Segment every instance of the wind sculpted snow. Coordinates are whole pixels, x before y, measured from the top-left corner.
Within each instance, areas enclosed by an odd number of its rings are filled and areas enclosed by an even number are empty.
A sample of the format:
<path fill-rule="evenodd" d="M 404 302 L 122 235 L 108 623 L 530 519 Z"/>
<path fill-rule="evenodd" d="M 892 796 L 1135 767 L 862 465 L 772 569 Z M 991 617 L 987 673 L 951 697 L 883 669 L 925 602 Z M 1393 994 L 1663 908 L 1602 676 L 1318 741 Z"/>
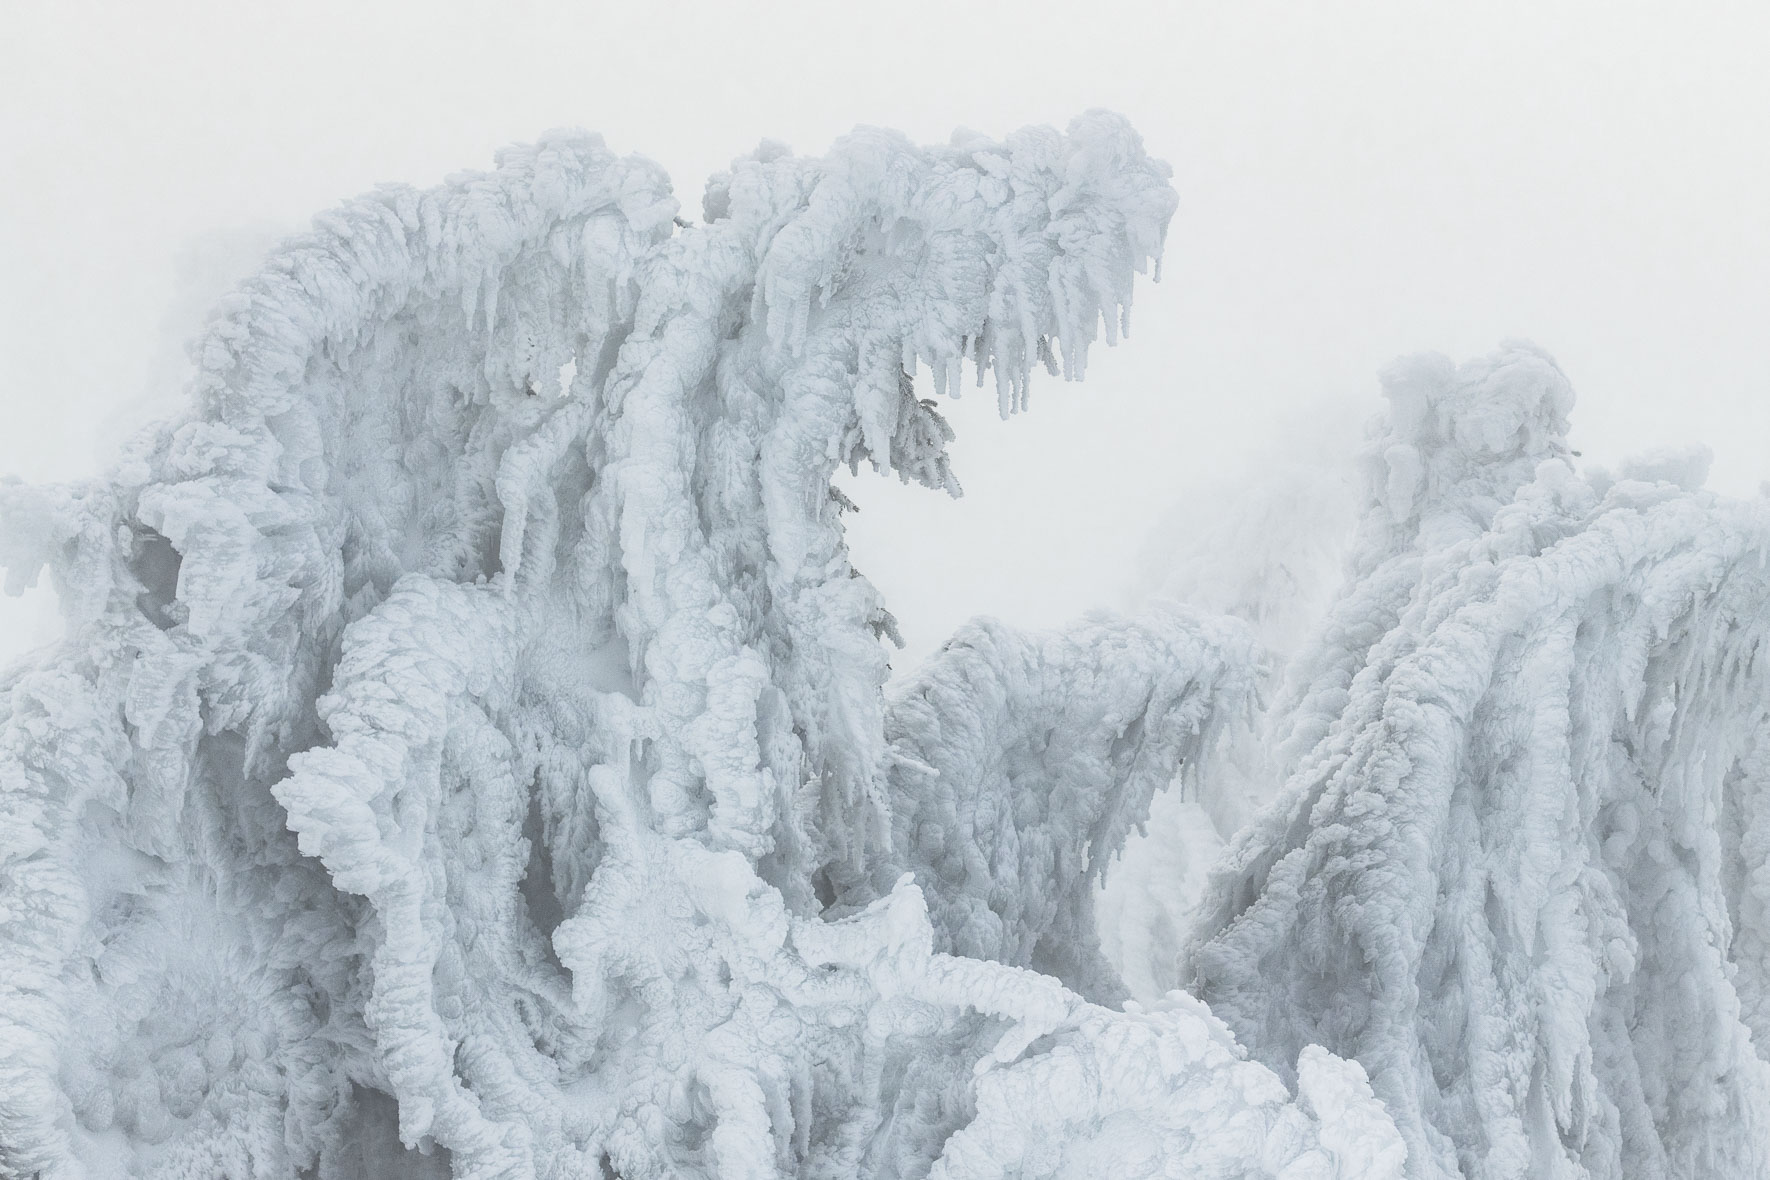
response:
<path fill-rule="evenodd" d="M 1 553 L 15 588 L 50 570 L 68 618 L 67 641 L 12 668 L 0 689 L 0 1176 L 71 1177 L 1051 1176 L 1396 1177 L 1404 1147 L 1358 1064 L 1302 1044 L 1274 1070 L 1247 1059 L 1225 1027 L 1188 996 L 1110 1010 L 1122 987 L 1095 946 L 1088 890 L 1158 788 L 1248 709 L 1253 647 L 1237 625 L 1171 610 L 1040 637 L 973 628 L 905 694 L 884 694 L 890 615 L 847 558 L 831 473 L 859 461 L 956 494 L 943 420 L 910 379 L 923 366 L 943 392 L 968 357 L 1007 413 L 1023 405 L 1033 363 L 1079 379 L 1091 344 L 1125 329 L 1134 277 L 1157 258 L 1176 196 L 1124 122 L 1096 112 L 1071 126 L 921 149 L 888 132 L 859 131 L 816 160 L 768 144 L 708 184 L 703 224 L 687 226 L 659 170 L 580 134 L 555 135 L 428 193 L 390 187 L 321 217 L 220 307 L 193 351 L 199 371 L 189 412 L 140 438 L 104 480 L 64 487 L 0 486 Z"/>

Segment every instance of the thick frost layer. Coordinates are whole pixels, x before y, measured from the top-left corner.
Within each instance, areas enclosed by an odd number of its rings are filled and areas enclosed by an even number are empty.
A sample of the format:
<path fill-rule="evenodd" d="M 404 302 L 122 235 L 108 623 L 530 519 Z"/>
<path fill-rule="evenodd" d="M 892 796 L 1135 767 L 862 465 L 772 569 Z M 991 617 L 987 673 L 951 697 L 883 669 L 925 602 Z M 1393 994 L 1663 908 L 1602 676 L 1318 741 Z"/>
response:
<path fill-rule="evenodd" d="M 1770 569 L 1770 502 L 1737 503 L 1700 491 L 1701 456 L 1660 456 L 1612 475 L 1576 473 L 1564 440 L 1571 390 L 1551 360 L 1523 345 L 1458 369 L 1436 356 L 1401 363 L 1385 375 L 1392 423 L 1367 456 L 1368 500 L 1349 589 L 1331 612 L 1323 639 L 1295 663 L 1279 706 L 1291 733 L 1279 753 L 1291 775 L 1276 804 L 1234 842 L 1214 884 L 1187 981 L 1261 1058 L 1281 1074 L 1312 1043 L 1360 1060 L 1408 1141 L 1410 1177 L 1741 1177 L 1770 1175 L 1770 1065 L 1755 1047 L 1770 1044 L 1766 904 L 1770 897 Z"/>
<path fill-rule="evenodd" d="M 907 376 L 926 364 L 943 390 L 967 355 L 1015 409 L 1035 360 L 1079 378 L 1090 343 L 1121 331 L 1135 274 L 1157 255 L 1175 195 L 1124 123 L 1096 113 L 1071 127 L 920 150 L 885 132 L 859 132 L 816 161 L 766 147 L 708 186 L 705 224 L 680 231 L 664 177 L 581 136 L 556 136 L 431 193 L 392 188 L 323 217 L 224 305 L 201 342 L 194 411 L 144 440 L 105 482 L 51 489 L 0 488 L 5 564 L 24 583 L 48 563 L 69 614 L 69 642 L 0 682 L 0 1174 L 17 1177 L 670 1176 L 1396 1176 L 1401 1144 L 1355 1065 L 1299 1048 L 1296 1100 L 1193 1002 L 1113 1013 L 1026 966 L 1049 968 L 1093 997 L 1118 994 L 1094 946 L 1086 902 L 1095 876 L 1180 759 L 1196 757 L 1247 692 L 1247 643 L 1234 628 L 1174 615 L 1026 639 L 992 627 L 968 633 L 906 698 L 884 699 L 886 612 L 846 559 L 832 470 L 860 460 L 950 490 L 945 425 Z"/>
<path fill-rule="evenodd" d="M 1269 697 L 1275 679 L 1314 634 L 1334 599 L 1359 513 L 1354 463 L 1367 413 L 1363 406 L 1329 403 L 1287 424 L 1285 436 L 1274 440 L 1228 478 L 1219 472 L 1184 489 L 1146 541 L 1137 600 L 1172 601 L 1246 620 L 1263 650 L 1262 695 Z M 1151 799 L 1146 826 L 1130 837 L 1098 893 L 1095 908 L 1102 950 L 1119 971 L 1130 994 L 1147 1002 L 1179 986 L 1178 959 L 1205 893 L 1208 873 L 1228 840 L 1273 796 L 1277 785 L 1270 730 L 1280 717 L 1261 711 L 1246 725 L 1233 726 L 1207 766 L 1181 789 Z"/>
<path fill-rule="evenodd" d="M 913 872 L 929 898 L 940 949 L 1039 969 L 1098 1002 L 1118 1002 L 1127 992 L 1099 951 L 1094 919 L 1094 889 L 1132 828 L 1142 823 L 1153 797 L 1186 769 L 1189 786 L 1226 725 L 1245 721 L 1253 706 L 1255 660 L 1250 636 L 1227 621 L 1156 613 L 1134 623 L 1102 617 L 1055 636 L 1026 636 L 989 621 L 969 624 L 924 667 L 890 693 L 887 732 L 893 756 L 893 850 L 875 870 L 875 885 L 885 888 L 897 872 Z"/>

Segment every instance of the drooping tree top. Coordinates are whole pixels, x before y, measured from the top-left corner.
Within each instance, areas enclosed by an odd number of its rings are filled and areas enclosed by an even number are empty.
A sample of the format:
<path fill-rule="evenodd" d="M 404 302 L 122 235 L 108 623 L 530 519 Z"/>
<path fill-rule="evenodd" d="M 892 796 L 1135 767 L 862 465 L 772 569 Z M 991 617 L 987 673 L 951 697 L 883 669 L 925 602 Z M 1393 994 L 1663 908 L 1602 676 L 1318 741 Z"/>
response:
<path fill-rule="evenodd" d="M 1036 365 L 1079 379 L 1090 344 L 1124 330 L 1134 275 L 1156 260 L 1175 201 L 1165 170 L 1117 117 L 1090 113 L 1070 127 L 920 149 L 887 132 L 859 131 L 816 160 L 765 150 L 710 183 L 703 224 L 686 226 L 658 169 L 573 134 L 502 154 L 497 171 L 425 192 L 389 188 L 323 216 L 224 302 L 197 345 L 192 407 L 139 442 L 106 478 L 70 488 L 0 488 L 8 569 L 28 581 L 47 563 L 67 610 L 68 640 L 10 672 L 0 696 L 0 1171 L 9 1176 L 582 1175 L 1038 1176 L 1091 1159 L 1125 1174 L 1175 1167 L 1200 1175 L 1392 1175 L 1401 1150 L 1353 1064 L 1306 1054 L 1300 1104 L 1194 1003 L 1134 1014 L 1097 1007 L 1036 967 L 1110 999 L 1119 989 L 1094 944 L 1087 889 L 1156 789 L 1247 705 L 1252 649 L 1239 629 L 1173 611 L 1038 640 L 1001 633 L 944 658 L 917 702 L 887 703 L 883 604 L 847 560 L 831 473 L 859 461 L 956 492 L 943 447 L 951 434 L 913 380 L 925 368 L 940 392 L 968 359 L 1014 410 Z M 1008 810 L 1018 852 L 990 884 L 970 873 L 961 823 Z M 959 719 L 982 685 L 1021 738 Z M 1376 1163 L 1333 1146 L 1347 1125 L 1367 1128 Z M 963 916 L 981 905 L 1002 915 L 986 937 Z M 1039 753 L 1047 727 L 1075 745 Z"/>
<path fill-rule="evenodd" d="M 1519 344 L 1462 367 L 1426 356 L 1390 368 L 1345 582 L 1312 639 L 1285 662 L 1241 622 L 1174 604 L 1034 635 L 981 619 L 910 676 L 886 685 L 890 613 L 848 558 L 833 472 L 860 463 L 957 494 L 937 402 L 968 360 L 1008 413 L 1022 407 L 1035 365 L 1079 379 L 1089 346 L 1125 330 L 1134 276 L 1156 263 L 1176 196 L 1124 122 L 1096 112 L 1070 126 L 927 148 L 862 130 L 814 160 L 766 147 L 709 183 L 702 224 L 687 225 L 659 170 L 575 133 L 502 154 L 497 171 L 424 192 L 391 187 L 323 216 L 224 302 L 196 344 L 192 405 L 133 444 L 104 478 L 66 487 L 0 486 L 0 557 L 15 588 L 50 570 L 69 622 L 66 640 L 0 676 L 0 1176 L 1037 1177 L 1759 1176 L 1770 1161 L 1766 941 L 1770 937 L 1769 508 L 1706 494 L 1688 456 L 1582 472 L 1567 441 L 1571 386 L 1542 351 Z M 1113 917 L 1115 954 L 1148 953 L 1121 976 L 1096 935 L 1096 890 L 1164 788 L 1218 828 L 1169 859 L 1228 840 L 1188 933 L 1126 938 L 1162 877 Z"/>

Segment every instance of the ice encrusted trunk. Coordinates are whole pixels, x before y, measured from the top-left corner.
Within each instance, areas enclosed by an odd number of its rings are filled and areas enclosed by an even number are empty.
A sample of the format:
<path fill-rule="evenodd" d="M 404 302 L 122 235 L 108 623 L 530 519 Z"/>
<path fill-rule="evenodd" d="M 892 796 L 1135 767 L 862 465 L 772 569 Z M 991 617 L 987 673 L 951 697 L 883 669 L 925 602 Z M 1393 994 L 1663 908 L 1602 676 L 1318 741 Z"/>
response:
<path fill-rule="evenodd" d="M 1407 1140 L 1410 1178 L 1739 1177 L 1770 1175 L 1770 960 L 1764 943 L 1770 882 L 1770 501 L 1737 502 L 1701 491 L 1702 457 L 1666 455 L 1611 474 L 1576 472 L 1565 439 L 1571 388 L 1546 356 L 1522 344 L 1458 369 L 1436 356 L 1399 363 L 1384 376 L 1392 419 L 1366 459 L 1369 494 L 1350 586 L 1331 612 L 1322 640 L 1295 662 L 1278 706 L 1290 732 L 1278 755 L 1290 778 L 1275 804 L 1233 842 L 1214 878 L 1185 979 L 1256 1055 L 1282 1074 L 1305 1044 L 1359 1059 Z"/>
<path fill-rule="evenodd" d="M 1071 127 L 920 149 L 887 132 L 858 132 L 815 161 L 767 147 L 708 185 L 705 225 L 681 228 L 664 176 L 581 135 L 555 136 L 429 193 L 391 187 L 323 217 L 222 306 L 199 345 L 194 407 L 139 443 L 106 479 L 64 488 L 0 487 L 5 564 L 22 581 L 48 563 L 68 614 L 69 638 L 0 680 L 0 1176 L 188 1177 L 945 1176 L 1396 1176 L 1402 1145 L 1356 1066 L 1311 1047 L 1291 1056 L 1296 1098 L 1195 1002 L 1113 1012 L 1082 997 L 1116 997 L 1085 906 L 1092 880 L 1162 782 L 1246 707 L 1248 642 L 1233 626 L 1170 611 L 1039 638 L 975 631 L 907 696 L 884 696 L 883 605 L 846 558 L 832 471 L 858 461 L 949 488 L 945 423 L 910 387 L 920 364 L 945 388 L 967 356 L 1015 409 L 1036 360 L 1076 378 L 1098 333 L 1113 340 L 1175 204 L 1164 170 L 1119 119 L 1092 113 Z M 963 843 L 1012 836 L 1019 854 L 985 860 Z"/>

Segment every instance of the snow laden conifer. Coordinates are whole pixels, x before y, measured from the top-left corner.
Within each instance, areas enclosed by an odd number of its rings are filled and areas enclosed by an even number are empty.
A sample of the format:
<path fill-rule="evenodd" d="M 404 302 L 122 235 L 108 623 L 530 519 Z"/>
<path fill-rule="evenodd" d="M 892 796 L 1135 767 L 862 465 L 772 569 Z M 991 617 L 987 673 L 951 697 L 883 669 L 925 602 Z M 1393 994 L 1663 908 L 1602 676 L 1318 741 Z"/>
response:
<path fill-rule="evenodd" d="M 1070 127 L 919 149 L 887 132 L 859 131 L 816 160 L 767 146 L 708 184 L 703 225 L 685 226 L 662 174 L 583 135 L 556 135 L 428 193 L 390 187 L 321 217 L 221 306 L 193 352 L 199 371 L 189 412 L 142 438 L 103 480 L 54 488 L 0 487 L 0 544 L 15 587 L 49 569 L 67 612 L 68 638 L 0 679 L 0 1174 L 9 1177 L 943 1177 L 1112 1175 L 1396 1177 L 1403 1146 L 1356 1064 L 1301 1045 L 1273 1069 L 1246 1059 L 1226 1028 L 1190 998 L 1108 1009 L 1123 992 L 1095 943 L 1088 891 L 1155 791 L 1249 710 L 1251 643 L 1235 625 L 1172 610 L 1041 637 L 975 628 L 901 693 L 883 694 L 889 614 L 846 557 L 832 472 L 859 463 L 953 491 L 945 423 L 910 381 L 925 366 L 943 391 L 968 358 L 1008 412 L 1022 405 L 1033 365 L 1079 379 L 1090 345 L 1123 331 L 1134 275 L 1158 256 L 1175 198 L 1165 173 L 1118 118 L 1092 113 Z"/>
<path fill-rule="evenodd" d="M 1657 455 L 1613 473 L 1576 471 L 1565 436 L 1572 389 L 1540 351 L 1516 344 L 1462 368 L 1434 355 L 1399 362 L 1384 375 L 1390 418 L 1365 457 L 1367 498 L 1348 583 L 1316 641 L 1293 662 L 1274 714 L 1275 762 L 1288 779 L 1274 804 L 1233 840 L 1209 887 L 1183 979 L 1263 1062 L 1285 1077 L 1306 1045 L 1359 1060 L 1407 1141 L 1410 1178 L 1751 1177 L 1770 1174 L 1770 1078 L 1766 940 L 1770 873 L 1770 501 L 1735 502 L 1701 490 L 1703 455 Z"/>

